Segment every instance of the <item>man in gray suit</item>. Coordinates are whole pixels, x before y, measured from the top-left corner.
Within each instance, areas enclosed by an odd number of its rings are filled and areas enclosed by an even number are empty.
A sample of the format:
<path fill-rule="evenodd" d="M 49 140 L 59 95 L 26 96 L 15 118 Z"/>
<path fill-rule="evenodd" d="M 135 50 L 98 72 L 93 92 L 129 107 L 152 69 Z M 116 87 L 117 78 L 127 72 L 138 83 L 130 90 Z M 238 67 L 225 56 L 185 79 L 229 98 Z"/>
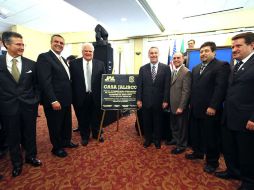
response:
<path fill-rule="evenodd" d="M 177 145 L 176 146 L 171 152 L 173 154 L 178 154 L 183 153 L 187 146 L 187 136 L 188 114 L 188 103 L 190 95 L 191 81 L 191 75 L 190 70 L 185 67 L 183 63 L 184 63 L 184 57 L 182 53 L 179 52 L 174 54 L 173 59 L 173 63 L 176 69 L 173 71 L 171 79 L 170 96 L 170 124 L 172 132 L 172 142 Z"/>

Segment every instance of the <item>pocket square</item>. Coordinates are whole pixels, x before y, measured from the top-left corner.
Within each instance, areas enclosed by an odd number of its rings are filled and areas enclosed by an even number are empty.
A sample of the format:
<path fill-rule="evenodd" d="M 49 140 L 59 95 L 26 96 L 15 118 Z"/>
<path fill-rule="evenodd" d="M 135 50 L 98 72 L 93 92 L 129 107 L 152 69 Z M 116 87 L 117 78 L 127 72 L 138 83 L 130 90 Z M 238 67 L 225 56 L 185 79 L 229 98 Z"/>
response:
<path fill-rule="evenodd" d="M 25 73 L 32 73 L 32 71 L 30 70 Z"/>

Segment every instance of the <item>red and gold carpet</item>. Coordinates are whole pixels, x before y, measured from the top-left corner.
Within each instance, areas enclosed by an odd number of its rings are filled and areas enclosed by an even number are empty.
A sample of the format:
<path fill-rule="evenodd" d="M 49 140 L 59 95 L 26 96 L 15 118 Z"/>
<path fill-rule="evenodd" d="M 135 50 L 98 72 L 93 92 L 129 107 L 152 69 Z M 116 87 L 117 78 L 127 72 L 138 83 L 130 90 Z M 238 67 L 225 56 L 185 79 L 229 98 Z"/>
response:
<path fill-rule="evenodd" d="M 116 123 L 112 124 L 104 130 L 104 134 L 105 142 L 99 144 L 94 140 L 89 141 L 87 148 L 80 145 L 77 149 L 66 149 L 69 155 L 65 158 L 58 158 L 52 155 L 50 151 L 51 149 L 46 122 L 41 106 L 39 110 L 41 116 L 37 122 L 37 136 L 38 158 L 42 160 L 43 166 L 38 168 L 34 168 L 27 164 L 23 164 L 23 170 L 21 175 L 15 178 L 11 177 L 11 173 L 12 167 L 8 156 L 0 160 L 0 173 L 4 175 L 4 179 L 0 181 L 0 190 L 164 190 L 233 190 L 239 188 L 239 181 L 231 180 L 222 180 L 203 172 L 203 161 L 189 161 L 184 158 L 184 154 L 177 155 L 173 155 L 168 152 L 174 147 L 162 145 L 162 148 L 158 150 L 153 146 L 146 149 L 142 146 L 140 139 L 135 130 L 134 126 L 135 116 L 131 115 L 120 119 L 119 124 L 119 132 L 116 131 Z M 73 133 L 73 142 L 80 142 L 80 138 L 79 133 Z M 75 118 L 73 115 L 73 126 L 78 126 Z M 221 159 L 221 165 L 219 169 L 225 169 L 224 163 Z"/>

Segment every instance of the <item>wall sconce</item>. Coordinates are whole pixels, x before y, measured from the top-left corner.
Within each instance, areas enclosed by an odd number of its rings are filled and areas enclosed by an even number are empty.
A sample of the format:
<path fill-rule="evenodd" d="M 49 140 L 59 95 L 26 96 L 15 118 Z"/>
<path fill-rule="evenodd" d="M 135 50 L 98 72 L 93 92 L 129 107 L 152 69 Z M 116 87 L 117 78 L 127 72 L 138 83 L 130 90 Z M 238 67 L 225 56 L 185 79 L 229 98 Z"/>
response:
<path fill-rule="evenodd" d="M 140 52 L 135 52 L 136 55 L 140 55 L 142 53 Z"/>

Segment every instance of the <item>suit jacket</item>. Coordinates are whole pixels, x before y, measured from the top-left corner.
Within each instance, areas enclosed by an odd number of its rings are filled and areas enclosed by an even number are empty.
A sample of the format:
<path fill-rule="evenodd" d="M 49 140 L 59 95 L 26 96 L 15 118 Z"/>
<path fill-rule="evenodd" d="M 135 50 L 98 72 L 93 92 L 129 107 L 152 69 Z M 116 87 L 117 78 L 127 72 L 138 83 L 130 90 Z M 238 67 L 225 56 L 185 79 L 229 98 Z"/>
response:
<path fill-rule="evenodd" d="M 153 83 L 151 72 L 151 68 L 150 63 L 148 63 L 140 68 L 139 73 L 137 85 L 137 100 L 143 101 L 142 102 L 142 104 L 144 108 L 153 108 L 151 107 L 158 109 L 162 107 L 162 103 L 165 102 L 169 102 L 170 79 L 171 75 L 171 74 L 169 66 L 162 63 L 159 63 L 155 81 Z"/>
<path fill-rule="evenodd" d="M 46 107 L 51 107 L 51 103 L 55 101 L 56 101 L 60 102 L 61 106 L 62 106 L 66 107 L 71 105 L 72 98 L 71 89 L 71 82 L 65 69 L 61 62 L 51 50 L 49 52 L 43 53 L 38 56 L 37 61 L 37 69 L 38 79 L 40 87 L 41 93 L 41 100 L 42 104 Z M 65 63 L 67 62 L 63 59 Z"/>
<path fill-rule="evenodd" d="M 227 127 L 233 130 L 245 131 L 246 129 L 246 125 L 248 120 L 250 120 L 254 122 L 254 86 L 254 55 L 252 55 L 247 62 L 244 63 L 244 64 L 237 73 L 233 77 L 233 72 L 231 72 L 229 79 L 229 83 L 226 100 L 225 105 L 225 110 L 227 121 Z"/>
<path fill-rule="evenodd" d="M 184 66 L 182 66 L 179 70 L 175 79 L 176 80 L 171 81 L 170 92 L 170 108 L 171 112 L 175 114 L 178 107 L 184 110 L 185 110 L 189 102 L 190 95 L 191 89 L 191 73 L 189 69 L 188 69 Z"/>
<path fill-rule="evenodd" d="M 15 115 L 19 109 L 21 103 L 24 105 L 33 105 L 38 103 L 38 94 L 36 82 L 36 77 L 35 62 L 31 60 L 24 57 L 21 57 L 22 65 L 22 70 L 20 76 L 20 78 L 18 82 L 16 82 L 12 75 L 7 68 L 6 57 L 6 55 L 2 55 L 0 58 L 0 114 L 3 115 Z"/>
<path fill-rule="evenodd" d="M 80 58 L 73 60 L 70 65 L 70 71 L 72 82 L 73 103 L 74 106 L 82 106 L 85 99 L 86 87 L 85 82 L 85 78 L 83 66 L 83 58 Z M 91 86 L 92 94 L 94 102 L 97 106 L 100 106 L 101 102 L 101 80 L 102 74 L 106 73 L 104 65 L 105 64 L 101 61 L 93 59 L 92 62 L 92 67 Z"/>
<path fill-rule="evenodd" d="M 201 63 L 194 67 L 192 71 L 192 81 L 191 96 L 191 100 L 190 104 L 191 106 L 191 110 L 195 117 L 200 118 L 206 118 L 206 111 L 208 107 L 210 107 L 216 110 L 216 113 L 221 113 L 222 109 L 223 102 L 225 98 L 226 91 L 228 78 L 230 71 L 230 65 L 226 62 L 222 62 L 214 58 L 207 66 L 200 76 L 200 71 Z"/>

